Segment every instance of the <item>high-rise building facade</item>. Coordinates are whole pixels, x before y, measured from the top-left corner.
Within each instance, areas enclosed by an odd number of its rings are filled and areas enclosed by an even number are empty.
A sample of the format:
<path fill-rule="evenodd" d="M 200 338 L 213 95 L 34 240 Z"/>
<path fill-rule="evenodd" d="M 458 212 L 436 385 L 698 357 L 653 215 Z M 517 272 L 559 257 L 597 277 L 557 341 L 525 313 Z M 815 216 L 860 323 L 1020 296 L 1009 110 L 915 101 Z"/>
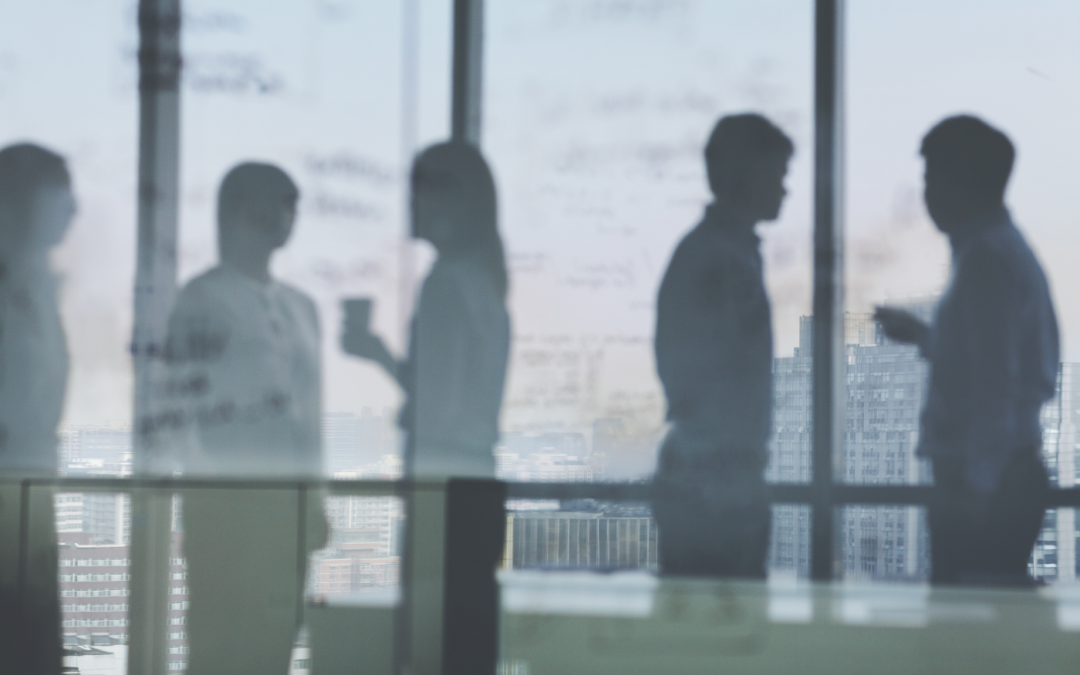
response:
<path fill-rule="evenodd" d="M 71 466 L 80 467 L 105 475 L 113 474 L 118 475 L 129 473 L 132 453 L 132 430 L 130 424 L 125 422 L 113 421 L 103 425 L 65 425 L 59 430 L 61 471 L 66 474 Z"/>
<path fill-rule="evenodd" d="M 1053 486 L 1063 488 L 1075 487 L 1080 477 L 1080 462 L 1076 459 L 1080 448 L 1080 363 L 1062 363 L 1059 370 L 1055 397 L 1044 406 L 1041 417 L 1044 443 L 1043 453 Z M 1035 549 L 1031 563 L 1032 571 L 1037 577 L 1048 580 L 1075 580 L 1080 574 L 1080 559 L 1077 555 L 1080 544 L 1080 525 L 1076 516 L 1076 508 L 1049 509 L 1044 516 L 1044 525 Z"/>
<path fill-rule="evenodd" d="M 915 456 L 929 369 L 915 347 L 893 343 L 883 338 L 870 314 L 849 313 L 845 317 L 845 376 L 846 425 L 843 455 L 838 463 L 838 480 L 851 484 L 932 484 L 930 463 Z M 928 578 L 930 564 L 928 534 L 923 509 L 909 506 L 851 506 L 841 510 L 840 527 L 842 566 L 845 576 L 878 580 L 915 580 Z M 811 439 L 811 317 L 803 317 L 800 326 L 800 343 L 793 356 L 774 359 L 774 433 L 770 443 L 769 481 L 782 483 L 803 482 L 810 480 Z M 1076 450 L 1080 449 L 1080 364 L 1064 364 L 1060 368 L 1057 396 L 1043 408 L 1044 458 L 1056 486 L 1071 487 L 1077 480 Z M 1047 581 L 1076 579 L 1078 533 L 1073 509 L 1049 510 L 1031 561 L 1032 574 Z M 771 550 L 771 569 L 806 576 L 809 558 L 809 518 L 806 506 L 775 505 Z M 915 313 L 929 319 L 935 300 L 925 299 L 904 304 Z"/>
<path fill-rule="evenodd" d="M 56 495 L 55 500 L 57 529 L 58 533 L 84 533 L 88 535 L 88 543 L 96 545 L 127 545 L 130 540 L 131 517 L 130 500 L 127 494 L 119 493 L 93 493 L 60 493 Z"/>
<path fill-rule="evenodd" d="M 647 513 L 612 513 L 598 510 L 592 513 L 577 511 L 561 511 L 513 512 L 508 519 L 504 565 L 514 568 L 571 569 L 657 569 L 657 531 L 655 523 Z"/>

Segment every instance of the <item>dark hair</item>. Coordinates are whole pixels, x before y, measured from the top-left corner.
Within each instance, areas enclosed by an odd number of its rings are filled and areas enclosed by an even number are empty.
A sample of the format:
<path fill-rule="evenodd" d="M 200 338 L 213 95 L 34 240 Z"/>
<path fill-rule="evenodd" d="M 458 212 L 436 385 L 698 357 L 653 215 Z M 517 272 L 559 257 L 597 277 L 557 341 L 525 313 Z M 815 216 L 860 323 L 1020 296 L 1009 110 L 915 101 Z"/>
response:
<path fill-rule="evenodd" d="M 714 194 L 739 188 L 748 164 L 762 155 L 780 154 L 790 157 L 794 151 L 793 143 L 782 130 L 762 115 L 754 113 L 723 116 L 718 122 L 711 133 L 704 152 L 708 181 Z"/>
<path fill-rule="evenodd" d="M 13 228 L 24 226 L 34 193 L 42 187 L 53 186 L 70 187 L 71 179 L 63 156 L 37 145 L 26 142 L 8 146 L 0 150 L 0 205 L 11 209 L 14 213 L 14 222 L 0 222 L 0 233 L 5 239 L 13 233 Z"/>
<path fill-rule="evenodd" d="M 932 162 L 973 195 L 989 200 L 1002 201 L 1015 159 L 1015 147 L 1004 133 L 976 117 L 969 115 L 948 117 L 933 127 L 923 139 L 920 152 L 928 163 Z"/>
<path fill-rule="evenodd" d="M 420 191 L 433 186 L 442 185 L 463 191 L 464 201 L 472 210 L 471 217 L 465 221 L 455 223 L 451 245 L 452 250 L 478 253 L 485 272 L 489 274 L 500 295 L 505 298 L 509 286 L 503 245 L 498 231 L 496 191 L 491 171 L 480 152 L 473 145 L 458 141 L 449 141 L 428 147 L 414 161 L 411 177 L 411 190 Z"/>
<path fill-rule="evenodd" d="M 258 206 L 268 204 L 277 206 L 288 200 L 295 201 L 299 196 L 299 190 L 290 177 L 279 167 L 266 163 L 246 162 L 234 167 L 227 173 L 220 186 L 218 193 L 217 211 L 219 236 L 224 233 L 241 207 Z"/>

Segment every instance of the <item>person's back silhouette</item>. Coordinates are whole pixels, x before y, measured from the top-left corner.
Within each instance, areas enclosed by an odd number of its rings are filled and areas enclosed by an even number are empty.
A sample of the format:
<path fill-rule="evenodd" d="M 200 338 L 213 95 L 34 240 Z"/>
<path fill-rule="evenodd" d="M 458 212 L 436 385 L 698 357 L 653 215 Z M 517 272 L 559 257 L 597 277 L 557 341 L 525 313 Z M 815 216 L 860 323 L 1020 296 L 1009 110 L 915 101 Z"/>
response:
<path fill-rule="evenodd" d="M 1041 267 L 1004 206 L 1004 194 L 1016 152 L 1005 134 L 972 116 L 957 116 L 941 121 L 924 137 L 921 152 L 925 160 L 925 203 L 937 227 L 949 236 L 953 257 L 953 275 L 930 327 L 903 310 L 881 307 L 875 314 L 889 338 L 918 345 L 931 366 L 929 391 L 922 415 L 918 455 L 932 459 L 936 494 L 929 510 L 933 582 L 940 583 L 1026 583 L 1028 559 L 1041 527 L 1048 479 L 1040 457 L 1042 438 L 1039 416 L 1042 404 L 1054 395 L 1059 358 L 1058 329 L 1048 285 Z"/>
<path fill-rule="evenodd" d="M 64 402 L 69 365 L 66 340 L 57 305 L 56 282 L 49 266 L 48 254 L 62 240 L 76 211 L 70 177 L 63 158 L 37 145 L 18 144 L 0 150 L 0 473 L 8 476 L 55 475 L 58 468 L 58 441 L 56 432 Z M 19 591 L 20 491 L 18 484 L 0 485 L 0 656 L 5 672 L 59 673 L 61 668 L 60 614 L 58 580 L 58 553 L 52 489 L 33 488 L 29 504 L 31 529 L 25 533 L 24 583 Z"/>
<path fill-rule="evenodd" d="M 715 197 L 701 223 L 684 238 L 673 255 L 659 291 L 655 343 L 657 369 L 666 394 L 671 429 L 663 445 L 653 484 L 653 510 L 659 530 L 659 566 L 666 575 L 763 577 L 772 514 L 763 475 L 771 424 L 772 384 L 772 344 L 771 317 L 755 225 L 777 218 L 785 193 L 783 182 L 794 145 L 777 127 L 760 115 L 746 114 L 721 118 L 712 133 L 705 151 L 709 183 Z"/>
<path fill-rule="evenodd" d="M 218 198 L 220 264 L 189 282 L 181 292 L 170 316 L 166 353 L 176 385 L 168 388 L 182 398 L 180 465 L 187 474 L 313 478 L 321 476 L 321 384 L 318 320 L 314 303 L 301 292 L 270 277 L 269 259 L 291 236 L 299 193 L 291 179 L 275 166 L 245 162 L 231 170 L 223 180 Z M 318 490 L 301 505 L 297 491 L 254 488 L 231 490 L 188 490 L 183 501 L 184 544 L 191 597 L 187 628 L 191 652 L 188 671 L 193 675 L 286 672 L 298 626 L 307 554 L 325 544 L 327 529 Z"/>

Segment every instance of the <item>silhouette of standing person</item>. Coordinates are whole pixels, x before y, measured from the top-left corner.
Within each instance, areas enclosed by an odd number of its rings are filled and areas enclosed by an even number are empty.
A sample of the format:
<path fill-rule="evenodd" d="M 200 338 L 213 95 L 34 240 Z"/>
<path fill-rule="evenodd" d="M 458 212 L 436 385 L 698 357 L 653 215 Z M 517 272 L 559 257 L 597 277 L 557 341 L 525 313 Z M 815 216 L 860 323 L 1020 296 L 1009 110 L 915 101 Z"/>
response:
<path fill-rule="evenodd" d="M 881 307 L 875 314 L 889 338 L 918 346 L 930 363 L 930 379 L 917 453 L 932 460 L 936 491 L 928 513 L 931 543 L 933 583 L 1027 583 L 1027 562 L 1042 524 L 1048 478 L 1040 457 L 1042 438 L 1039 416 L 1042 404 L 1054 395 L 1059 358 L 1058 330 L 1047 279 L 1003 202 L 1016 151 L 1006 135 L 973 116 L 956 116 L 940 122 L 923 139 L 921 153 L 925 160 L 925 203 L 935 225 L 950 238 L 953 274 L 930 327 L 905 310 Z"/>
<path fill-rule="evenodd" d="M 484 159 L 472 145 L 455 141 L 430 146 L 415 160 L 411 178 L 412 234 L 431 243 L 439 255 L 423 284 L 413 321 L 407 359 L 396 360 L 381 340 L 347 317 L 341 343 L 347 353 L 376 361 L 401 384 L 407 398 L 399 423 L 407 433 L 406 476 L 425 479 L 458 477 L 495 478 L 493 447 L 498 438 L 498 425 L 509 351 L 510 325 L 506 304 L 508 282 L 502 243 L 498 232 L 494 179 Z M 458 583 L 445 589 L 443 654 L 445 672 L 495 673 L 495 649 L 476 649 L 497 634 L 498 592 L 493 574 L 502 551 L 506 525 L 499 491 L 478 487 L 461 502 L 467 531 L 448 535 L 447 568 L 453 568 Z"/>
<path fill-rule="evenodd" d="M 510 324 L 505 302 L 508 283 L 502 243 L 497 228 L 494 180 L 479 151 L 465 143 L 451 142 L 431 146 L 416 159 L 412 174 L 412 219 L 414 236 L 431 242 L 439 256 L 423 284 L 413 322 L 408 357 L 399 362 L 378 337 L 347 321 L 341 342 L 348 353 L 377 362 L 400 383 L 408 397 L 399 422 L 409 435 L 408 474 L 419 478 L 455 476 L 493 478 L 495 474 L 493 447 L 498 438 L 498 424 L 509 352 Z"/>
<path fill-rule="evenodd" d="M 659 290 L 655 342 L 657 370 L 667 398 L 671 429 L 663 444 L 653 482 L 653 511 L 658 527 L 659 565 L 663 575 L 764 577 L 772 511 L 764 479 L 771 422 L 773 352 L 770 305 L 763 280 L 763 267 L 755 225 L 777 219 L 786 192 L 783 183 L 794 146 L 781 130 L 759 114 L 746 114 L 723 117 L 713 129 L 704 153 L 709 184 L 715 198 L 699 224 L 677 245 Z"/>
<path fill-rule="evenodd" d="M 63 240 L 76 209 L 68 171 L 62 157 L 34 144 L 19 144 L 0 149 L 0 473 L 9 476 L 53 476 L 58 470 L 58 443 L 56 429 L 62 413 L 69 367 L 66 340 L 57 305 L 57 283 L 49 264 L 49 252 Z M 58 550 L 52 489 L 34 488 L 30 494 L 25 557 L 20 566 L 20 486 L 15 483 L 0 485 L 0 658 L 5 673 L 58 674 L 62 666 L 58 577 Z"/>
<path fill-rule="evenodd" d="M 272 254 L 286 243 L 293 230 L 299 191 L 283 170 L 269 164 L 243 163 L 228 172 L 218 191 L 219 265 L 190 281 L 182 290 L 170 315 L 166 355 L 172 370 L 170 391 L 182 398 L 180 463 L 187 475 L 222 475 L 312 479 L 321 475 L 321 375 L 318 319 L 314 302 L 302 292 L 272 278 L 269 266 Z M 187 629 L 191 651 L 188 671 L 194 675 L 287 673 L 301 610 L 307 554 L 326 544 L 327 527 L 318 490 L 299 495 L 295 489 L 186 490 L 183 503 L 184 543 L 191 600 Z M 297 553 L 298 542 L 306 535 L 306 550 Z"/>

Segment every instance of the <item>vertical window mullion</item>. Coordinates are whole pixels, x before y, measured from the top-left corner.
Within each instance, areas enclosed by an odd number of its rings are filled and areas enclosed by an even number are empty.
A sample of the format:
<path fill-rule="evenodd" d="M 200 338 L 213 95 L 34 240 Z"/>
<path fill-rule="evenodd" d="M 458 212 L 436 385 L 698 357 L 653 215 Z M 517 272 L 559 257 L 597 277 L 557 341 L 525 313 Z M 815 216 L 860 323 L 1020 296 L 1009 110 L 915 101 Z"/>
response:
<path fill-rule="evenodd" d="M 140 106 L 137 208 L 138 230 L 137 266 L 134 293 L 134 328 L 131 346 L 135 376 L 134 415 L 134 469 L 137 474 L 162 473 L 167 465 L 140 432 L 156 379 L 160 377 L 161 359 L 168 317 L 177 288 L 176 253 L 179 187 L 181 24 L 181 0 L 141 0 L 138 9 L 140 44 L 138 53 Z M 129 672 L 155 673 L 164 672 L 167 666 L 168 577 L 172 495 L 151 489 L 133 489 L 132 494 Z"/>
<path fill-rule="evenodd" d="M 483 29 L 484 0 L 454 0 L 451 123 L 452 138 L 479 145 L 481 132 Z"/>
<path fill-rule="evenodd" d="M 844 406 L 840 404 L 844 397 L 843 320 L 842 135 L 843 23 L 844 0 L 815 0 L 815 139 L 813 343 L 813 447 L 813 497 L 811 551 L 811 579 L 825 582 L 835 577 L 836 514 L 832 489 L 835 459 L 842 444 Z"/>

